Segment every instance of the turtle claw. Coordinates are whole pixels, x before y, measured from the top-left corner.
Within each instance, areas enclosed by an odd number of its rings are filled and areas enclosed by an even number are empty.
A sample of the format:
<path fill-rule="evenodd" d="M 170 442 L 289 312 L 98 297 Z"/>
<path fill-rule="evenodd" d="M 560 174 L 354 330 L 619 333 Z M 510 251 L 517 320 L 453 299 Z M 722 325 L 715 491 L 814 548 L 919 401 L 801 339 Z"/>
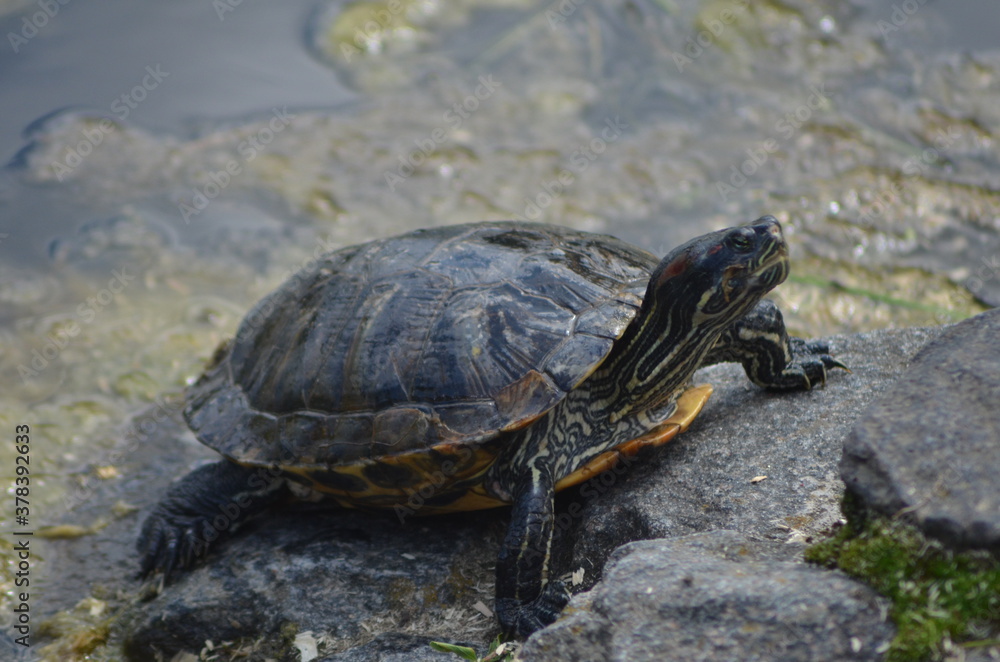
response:
<path fill-rule="evenodd" d="M 543 628 L 554 622 L 569 601 L 570 595 L 562 581 L 554 580 L 548 583 L 538 597 L 527 603 L 517 604 L 514 600 L 498 598 L 496 604 L 498 618 L 508 633 L 526 638 L 534 632 Z"/>
<path fill-rule="evenodd" d="M 842 369 L 850 373 L 851 371 L 847 366 L 837 359 L 829 355 L 830 347 L 828 343 L 820 340 L 808 341 L 794 336 L 789 339 L 792 352 L 796 355 L 807 354 L 810 358 L 820 360 L 826 369 L 837 368 Z"/>
<path fill-rule="evenodd" d="M 794 357 L 792 362 L 784 369 L 782 383 L 770 386 L 772 388 L 809 390 L 817 385 L 825 385 L 830 370 L 836 368 L 851 372 L 849 368 L 839 360 L 828 354 L 830 350 L 828 343 L 821 341 L 806 341 L 802 339 L 792 337 L 789 344 Z M 799 376 L 788 379 L 789 374 Z"/>
<path fill-rule="evenodd" d="M 841 369 L 849 373 L 852 373 L 851 369 L 843 363 L 835 358 L 828 355 L 823 355 L 825 356 L 820 357 L 823 361 L 827 369 L 836 368 Z"/>
<path fill-rule="evenodd" d="M 168 583 L 172 574 L 191 567 L 206 554 L 210 546 L 236 529 L 245 521 L 284 496 L 287 490 L 284 480 L 275 480 L 262 486 L 257 485 L 252 479 L 253 475 L 248 469 L 224 460 L 198 468 L 173 486 L 144 522 L 137 544 L 137 550 L 141 556 L 140 577 L 147 578 L 158 572 L 162 573 L 162 583 Z"/>
<path fill-rule="evenodd" d="M 207 548 L 206 540 L 212 537 L 207 529 L 212 526 L 206 519 L 195 517 L 172 517 L 173 513 L 167 512 L 164 508 L 164 512 L 154 512 L 144 524 L 138 550 L 142 559 L 140 573 L 140 578 L 147 578 L 159 572 L 162 584 L 169 583 L 172 573 L 189 568 L 203 555 Z"/>
<path fill-rule="evenodd" d="M 776 391 L 809 390 L 818 384 L 825 384 L 829 369 L 838 368 L 850 371 L 843 363 L 831 356 L 829 343 L 821 340 L 808 340 L 788 336 L 780 311 L 773 302 L 764 299 L 749 313 L 726 329 L 701 365 L 710 365 L 721 362 L 734 361 L 741 363 L 751 381 L 761 387 Z"/>

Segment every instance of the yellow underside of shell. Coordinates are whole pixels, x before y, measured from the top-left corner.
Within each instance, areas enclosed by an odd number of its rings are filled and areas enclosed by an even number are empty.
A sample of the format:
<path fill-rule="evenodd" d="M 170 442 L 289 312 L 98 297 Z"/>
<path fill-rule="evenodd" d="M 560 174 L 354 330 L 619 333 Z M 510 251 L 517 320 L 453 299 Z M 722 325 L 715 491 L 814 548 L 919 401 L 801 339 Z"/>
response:
<path fill-rule="evenodd" d="M 416 452 L 327 469 L 301 468 L 284 468 L 287 472 L 299 475 L 315 490 L 331 497 L 344 507 L 357 508 L 390 508 L 401 507 L 420 515 L 479 510 L 504 506 L 510 504 L 489 494 L 480 479 L 494 462 L 496 454 L 485 447 L 472 447 L 460 444 L 443 444 L 426 451 Z M 613 467 L 625 457 L 635 456 L 642 448 L 660 446 L 687 429 L 706 403 L 713 390 L 709 384 L 689 388 L 678 397 L 676 409 L 672 415 L 645 433 L 595 457 L 574 472 L 559 479 L 554 487 L 558 491 L 580 484 Z M 438 505 L 427 502 L 454 490 L 452 486 L 463 483 L 472 484 L 464 493 L 446 504 Z M 387 476 L 385 481 L 373 481 L 372 474 Z M 394 475 L 405 477 L 405 481 L 395 482 L 390 478 Z"/>

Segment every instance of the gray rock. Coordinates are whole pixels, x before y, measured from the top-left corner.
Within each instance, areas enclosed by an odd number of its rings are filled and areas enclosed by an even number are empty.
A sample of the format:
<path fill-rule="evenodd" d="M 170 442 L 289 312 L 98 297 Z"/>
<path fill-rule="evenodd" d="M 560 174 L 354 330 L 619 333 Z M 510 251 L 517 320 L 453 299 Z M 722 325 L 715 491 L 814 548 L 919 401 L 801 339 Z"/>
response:
<path fill-rule="evenodd" d="M 845 443 L 840 469 L 845 485 L 875 511 L 891 515 L 904 509 L 910 518 L 927 533 L 956 548 L 1000 549 L 1000 489 L 996 480 L 1000 464 L 1000 309 L 984 313 L 951 327 L 921 351 L 906 374 L 858 422 Z"/>
<path fill-rule="evenodd" d="M 474 584 L 488 581 L 496 547 L 487 530 L 464 516 L 441 519 L 429 528 L 419 521 L 402 525 L 393 518 L 354 512 L 337 512 L 306 506 L 292 507 L 272 517 L 259 518 L 217 549 L 205 563 L 184 574 L 137 611 L 124 644 L 130 660 L 151 660 L 159 653 L 168 659 L 179 651 L 197 652 L 204 641 L 232 640 L 241 637 L 277 637 L 286 625 L 327 635 L 341 643 L 367 641 L 371 632 L 378 634 L 406 628 L 418 632 L 449 634 L 449 622 L 458 634 L 467 633 L 470 618 L 484 631 L 495 625 L 472 607 L 476 600 L 491 603 L 491 584 L 478 594 Z"/>
<path fill-rule="evenodd" d="M 411 518 L 402 526 L 391 513 L 385 517 L 299 505 L 263 515 L 218 547 L 192 571 L 181 575 L 154 599 L 129 606 L 119 628 L 132 660 L 150 660 L 155 650 L 168 658 L 179 650 L 198 652 L 208 638 L 216 643 L 237 637 L 279 638 L 285 624 L 335 637 L 339 656 L 394 641 L 389 633 L 415 633 L 427 637 L 487 643 L 498 632 L 492 619 L 478 614 L 476 602 L 492 607 L 493 565 L 509 514 L 501 509 L 455 517 Z M 631 463 L 630 467 L 563 494 L 557 500 L 561 553 L 553 569 L 559 574 L 584 567 L 588 586 L 599 578 L 605 562 L 616 546 L 638 540 L 733 528 L 752 541 L 800 541 L 822 530 L 838 518 L 842 485 L 836 472 L 842 441 L 859 414 L 901 373 L 911 355 L 940 330 L 909 329 L 832 338 L 833 349 L 854 371 L 834 373 L 826 387 L 802 394 L 770 394 L 750 385 L 738 366 L 716 366 L 699 374 L 698 380 L 713 382 L 717 391 L 693 427 L 652 456 Z M 142 507 L 139 512 L 117 519 L 93 536 L 51 543 L 49 585 L 60 588 L 59 598 L 45 601 L 46 607 L 69 609 L 99 583 L 112 608 L 123 605 L 112 597 L 137 593 L 135 545 L 139 524 L 173 478 L 184 474 L 197 458 L 216 458 L 171 419 L 162 423 L 120 463 L 122 481 L 100 481 L 65 517 L 66 521 L 92 521 L 120 500 Z"/>
<path fill-rule="evenodd" d="M 338 654 L 323 658 L 320 662 L 457 662 L 458 658 L 453 654 L 434 651 L 429 644 L 432 639 L 420 636 L 400 633 L 387 633 L 377 637 L 368 643 Z M 475 647 L 468 644 L 460 644 L 466 646 Z"/>
<path fill-rule="evenodd" d="M 637 539 L 665 538 L 721 529 L 735 530 L 759 540 L 805 541 L 828 529 L 839 517 L 843 485 L 837 471 L 843 440 L 858 416 L 896 380 L 918 349 L 940 331 L 936 329 L 888 330 L 830 339 L 832 352 L 852 369 L 852 373 L 833 371 L 825 387 L 802 393 L 768 393 L 750 384 L 739 365 L 719 365 L 699 372 L 694 381 L 712 383 L 716 390 L 707 406 L 689 430 L 650 457 L 633 462 L 628 471 L 598 476 L 577 492 L 564 497 L 558 530 L 571 534 L 575 542 L 569 569 L 583 568 L 591 586 L 612 549 Z"/>
<path fill-rule="evenodd" d="M 401 642 L 412 632 L 443 641 L 489 642 L 496 634 L 494 619 L 479 612 L 475 604 L 492 605 L 495 555 L 505 524 L 503 514 L 406 519 L 402 525 L 391 512 L 384 516 L 298 504 L 265 515 L 247 524 L 189 572 L 178 575 L 157 597 L 135 602 L 121 598 L 141 592 L 135 546 L 140 523 L 174 478 L 183 475 L 199 460 L 218 458 L 183 429 L 175 408 L 168 408 L 173 415 L 150 427 L 150 436 L 122 454 L 120 481 L 96 481 L 72 501 L 74 505 L 62 521 L 89 523 L 102 518 L 110 523 L 92 535 L 50 542 L 46 550 L 48 590 L 38 604 L 39 622 L 95 593 L 108 604 L 108 611 L 122 610 L 116 629 L 125 651 L 113 657 L 141 661 L 170 658 L 182 651 L 197 654 L 209 639 L 214 643 L 241 638 L 280 642 L 288 628 L 334 639 L 340 656 L 355 648 L 370 652 Z M 132 503 L 142 509 L 115 519 L 108 514 L 116 502 Z M 298 659 L 289 649 L 287 657 L 271 655 L 249 659 Z M 449 659 L 427 647 L 428 659 Z"/>
<path fill-rule="evenodd" d="M 522 650 L 518 661 L 632 662 L 674 660 L 687 662 L 703 660 L 782 661 L 875 660 L 895 631 L 886 621 L 885 602 L 871 589 L 843 575 L 787 560 L 791 546 L 780 543 L 756 543 L 735 532 L 718 531 L 673 539 L 636 542 L 619 549 L 611 557 L 602 582 L 588 594 L 575 597 L 565 615 L 556 624 L 532 636 Z"/>

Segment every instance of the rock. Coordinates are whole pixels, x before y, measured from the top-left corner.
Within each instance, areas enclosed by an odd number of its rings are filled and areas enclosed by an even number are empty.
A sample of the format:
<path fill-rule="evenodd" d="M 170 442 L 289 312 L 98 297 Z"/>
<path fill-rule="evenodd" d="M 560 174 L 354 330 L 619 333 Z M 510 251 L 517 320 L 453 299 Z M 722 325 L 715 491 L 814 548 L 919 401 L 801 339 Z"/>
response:
<path fill-rule="evenodd" d="M 62 521 L 88 523 L 102 518 L 110 523 L 89 536 L 49 542 L 46 555 L 49 590 L 38 604 L 38 622 L 72 606 L 96 590 L 110 612 L 120 610 L 117 627 L 125 653 L 117 652 L 112 657 L 146 662 L 186 652 L 196 655 L 210 639 L 215 645 L 238 638 L 270 642 L 288 639 L 283 655 L 269 655 L 273 660 L 297 660 L 288 633 L 311 631 L 334 641 L 339 656 L 358 648 L 371 654 L 402 642 L 413 632 L 441 641 L 489 642 L 498 632 L 493 618 L 482 613 L 477 605 L 493 606 L 493 566 L 505 524 L 503 513 L 408 519 L 401 524 L 391 512 L 381 516 L 298 503 L 247 523 L 192 570 L 177 576 L 155 598 L 128 602 L 121 597 L 141 593 L 135 544 L 141 522 L 174 478 L 185 474 L 200 461 L 218 459 L 216 454 L 195 441 L 179 420 L 179 408 L 168 408 L 171 415 L 148 427 L 149 438 L 121 453 L 120 480 L 97 481 L 75 500 Z M 117 501 L 135 505 L 141 509 L 114 519 L 108 513 Z M 449 659 L 426 646 L 427 659 Z M 409 642 L 410 659 L 417 659 L 418 645 Z"/>
<path fill-rule="evenodd" d="M 17 644 L 14 640 L 19 634 L 4 633 L 0 638 L 0 658 L 14 662 L 29 661 L 32 654 L 30 648 Z"/>
<path fill-rule="evenodd" d="M 384 633 L 404 628 L 423 633 L 467 634 L 470 619 L 482 630 L 491 630 L 495 624 L 472 607 L 477 600 L 492 604 L 491 570 L 497 543 L 484 527 L 471 522 L 467 515 L 441 519 L 429 529 L 420 519 L 402 525 L 393 518 L 354 512 L 338 512 L 302 505 L 253 522 L 237 535 L 217 548 L 206 562 L 183 574 L 152 601 L 140 606 L 124 645 L 129 660 L 150 660 L 161 654 L 168 659 L 179 651 L 197 652 L 204 641 L 233 640 L 242 637 L 278 637 L 288 625 L 326 635 L 340 644 L 370 640 L 369 631 Z M 486 584 L 481 595 L 475 591 L 475 583 Z M 343 657 L 347 659 L 379 659 L 383 658 Z"/>
<path fill-rule="evenodd" d="M 318 662 L 455 662 L 460 659 L 453 654 L 434 651 L 429 644 L 432 639 L 421 636 L 399 633 L 388 633 L 379 636 L 366 644 L 335 655 L 324 658 Z M 468 647 L 477 648 L 468 644 L 460 644 Z"/>
<path fill-rule="evenodd" d="M 533 635 L 523 647 L 518 662 L 547 662 L 558 660 L 585 662 L 685 660 L 800 661 L 875 660 L 894 634 L 894 628 L 886 622 L 885 601 L 868 587 L 842 575 L 785 559 L 802 554 L 799 546 L 776 543 L 756 543 L 733 531 L 718 531 L 667 540 L 652 540 L 627 544 L 612 555 L 603 581 L 589 594 L 575 597 L 563 617 L 554 625 Z"/>
<path fill-rule="evenodd" d="M 47 559 L 52 572 L 47 585 L 60 587 L 61 597 L 44 602 L 47 608 L 69 609 L 99 584 L 110 608 L 125 608 L 117 628 L 132 660 L 149 660 L 157 650 L 167 659 L 179 651 L 198 652 L 207 639 L 217 643 L 236 637 L 279 639 L 291 629 L 331 635 L 337 656 L 387 647 L 397 634 L 486 643 L 498 633 L 495 621 L 479 612 L 493 604 L 493 566 L 509 514 L 501 509 L 448 517 L 409 518 L 402 526 L 394 516 L 324 510 L 306 503 L 264 514 L 218 546 L 190 572 L 181 574 L 154 599 L 127 605 L 114 596 L 137 594 L 135 542 L 140 523 L 173 479 L 186 473 L 197 460 L 217 457 L 187 434 L 173 412 L 172 419 L 157 423 L 149 437 L 123 455 L 119 481 L 100 481 L 63 519 L 86 522 L 105 515 L 117 500 L 135 504 L 141 510 L 118 518 L 92 536 L 52 543 Z M 659 452 L 559 496 L 555 574 L 585 568 L 585 589 L 599 579 L 607 557 L 620 545 L 637 540 L 680 536 L 720 529 L 738 530 L 753 555 L 764 554 L 755 545 L 808 539 L 838 519 L 842 486 L 837 473 L 842 441 L 860 413 L 901 373 L 913 353 L 940 330 L 909 329 L 831 338 L 832 349 L 854 372 L 833 374 L 826 386 L 807 393 L 772 394 L 749 384 L 740 366 L 716 366 L 701 372 L 696 379 L 714 383 L 716 392 L 694 425 Z"/>
<path fill-rule="evenodd" d="M 891 515 L 905 509 L 907 516 L 928 534 L 953 547 L 1000 550 L 1000 493 L 996 479 L 1000 461 L 1000 310 L 992 310 L 952 326 L 921 351 L 903 377 L 857 422 L 845 443 L 839 470 L 848 489 L 875 511 Z"/>
<path fill-rule="evenodd" d="M 749 384 L 740 366 L 729 364 L 704 369 L 695 375 L 695 382 L 711 382 L 716 392 L 692 427 L 649 458 L 634 461 L 628 471 L 600 475 L 574 493 L 563 496 L 557 531 L 568 533 L 575 543 L 567 570 L 583 568 L 591 586 L 612 549 L 633 540 L 672 537 L 727 528 L 759 540 L 806 541 L 826 530 L 841 517 L 840 502 L 844 488 L 837 471 L 843 440 L 860 413 L 887 389 L 908 365 L 909 358 L 939 330 L 909 329 L 832 338 L 831 351 L 853 371 L 833 371 L 825 387 L 799 393 L 769 393 Z"/>

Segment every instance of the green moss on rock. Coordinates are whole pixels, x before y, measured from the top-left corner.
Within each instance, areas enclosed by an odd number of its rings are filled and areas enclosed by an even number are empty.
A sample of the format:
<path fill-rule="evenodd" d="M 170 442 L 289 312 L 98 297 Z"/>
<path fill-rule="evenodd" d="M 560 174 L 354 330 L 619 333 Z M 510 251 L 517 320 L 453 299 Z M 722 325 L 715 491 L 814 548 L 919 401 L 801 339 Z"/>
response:
<path fill-rule="evenodd" d="M 939 659 L 952 644 L 965 648 L 1000 646 L 1000 559 L 985 551 L 954 552 L 935 540 L 924 537 L 917 528 L 898 518 L 868 516 L 849 492 L 844 498 L 843 509 L 848 521 L 832 537 L 809 548 L 805 558 L 811 562 L 837 568 L 869 584 L 891 601 L 890 616 L 898 630 L 887 654 L 888 661 Z"/>

